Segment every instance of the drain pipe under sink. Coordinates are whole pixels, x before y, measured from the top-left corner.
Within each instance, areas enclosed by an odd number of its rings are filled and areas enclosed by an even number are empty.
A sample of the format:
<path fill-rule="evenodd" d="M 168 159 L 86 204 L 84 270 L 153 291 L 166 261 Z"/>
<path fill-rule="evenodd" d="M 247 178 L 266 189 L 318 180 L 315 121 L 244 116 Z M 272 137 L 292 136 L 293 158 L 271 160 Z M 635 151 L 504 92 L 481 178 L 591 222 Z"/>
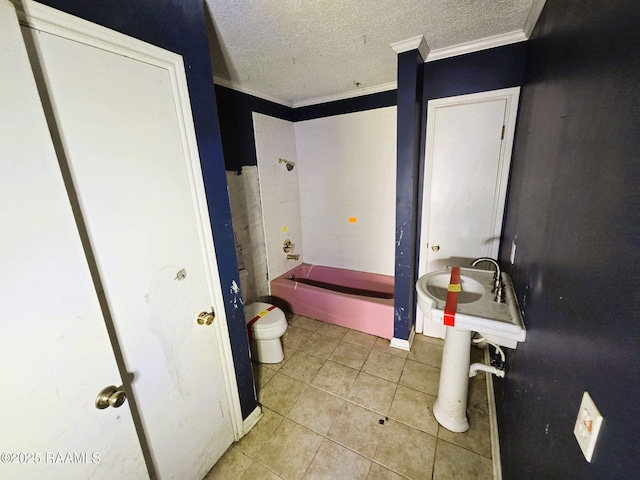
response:
<path fill-rule="evenodd" d="M 469 377 L 475 377 L 478 371 L 484 371 L 495 375 L 504 378 L 505 376 L 505 371 L 494 366 L 490 366 L 483 363 L 474 363 L 470 365 Z"/>

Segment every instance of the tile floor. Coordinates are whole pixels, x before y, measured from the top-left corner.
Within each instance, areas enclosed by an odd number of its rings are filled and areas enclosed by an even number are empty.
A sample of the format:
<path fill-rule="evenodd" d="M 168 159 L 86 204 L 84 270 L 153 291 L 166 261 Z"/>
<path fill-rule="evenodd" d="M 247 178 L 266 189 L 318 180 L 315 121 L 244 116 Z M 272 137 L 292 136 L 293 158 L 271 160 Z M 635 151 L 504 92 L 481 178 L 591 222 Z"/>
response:
<path fill-rule="evenodd" d="M 443 342 L 416 334 L 411 353 L 389 347 L 389 341 L 353 330 L 290 313 L 288 317 L 290 325 L 283 339 L 285 358 L 279 365 L 254 364 L 256 387 L 264 415 L 250 433 L 229 448 L 205 479 L 243 480 L 296 479 L 467 479 L 480 480 L 493 478 L 486 382 L 483 371 L 471 380 L 469 400 L 470 431 L 460 434 L 449 432 L 438 424 L 431 411 L 437 394 Z M 482 351 L 472 347 L 472 361 L 482 361 Z"/>

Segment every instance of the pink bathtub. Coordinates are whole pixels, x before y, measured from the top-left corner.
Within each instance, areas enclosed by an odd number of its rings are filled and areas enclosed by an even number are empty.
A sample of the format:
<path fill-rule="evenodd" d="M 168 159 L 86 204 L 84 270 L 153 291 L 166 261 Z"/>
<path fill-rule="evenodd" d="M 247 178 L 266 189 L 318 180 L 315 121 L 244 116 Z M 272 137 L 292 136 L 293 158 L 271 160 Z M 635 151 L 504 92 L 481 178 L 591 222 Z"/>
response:
<path fill-rule="evenodd" d="M 284 310 L 388 339 L 393 338 L 393 304 L 394 278 L 390 276 L 315 265 L 302 264 L 270 282 L 272 302 Z"/>

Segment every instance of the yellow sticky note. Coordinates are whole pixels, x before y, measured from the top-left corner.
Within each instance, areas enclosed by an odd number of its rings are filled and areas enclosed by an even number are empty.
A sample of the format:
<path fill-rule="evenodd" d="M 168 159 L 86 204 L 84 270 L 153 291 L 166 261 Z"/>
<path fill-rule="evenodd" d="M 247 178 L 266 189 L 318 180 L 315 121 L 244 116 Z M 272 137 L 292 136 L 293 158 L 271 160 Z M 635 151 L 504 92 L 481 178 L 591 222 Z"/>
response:
<path fill-rule="evenodd" d="M 459 284 L 449 284 L 448 287 L 448 292 L 461 292 L 461 285 Z"/>
<path fill-rule="evenodd" d="M 283 233 L 286 233 L 288 231 L 288 227 L 287 226 L 283 226 L 281 230 L 282 230 Z"/>
<path fill-rule="evenodd" d="M 349 217 L 348 220 L 349 223 L 355 223 L 357 222 L 357 218 L 355 217 Z"/>

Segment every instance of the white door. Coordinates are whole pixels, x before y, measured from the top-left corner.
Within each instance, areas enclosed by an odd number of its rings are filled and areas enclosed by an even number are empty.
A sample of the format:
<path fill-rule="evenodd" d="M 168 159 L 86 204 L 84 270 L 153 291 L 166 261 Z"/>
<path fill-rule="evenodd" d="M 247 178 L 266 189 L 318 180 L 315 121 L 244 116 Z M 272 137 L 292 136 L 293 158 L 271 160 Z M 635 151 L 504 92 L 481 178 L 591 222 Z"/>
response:
<path fill-rule="evenodd" d="M 427 116 L 427 140 L 425 156 L 425 181 L 423 195 L 422 229 L 420 245 L 419 275 L 450 266 L 469 266 L 474 259 L 482 256 L 497 257 L 499 247 L 519 88 L 430 101 Z M 444 330 L 437 326 L 437 331 Z"/>
<path fill-rule="evenodd" d="M 0 6 L 0 113 L 0 302 L 0 406 L 0 479 L 67 479 L 110 478 L 137 480 L 148 476 L 128 402 L 118 408 L 97 409 L 94 404 L 99 391 L 109 385 L 121 386 L 122 382 L 51 140 L 16 16 L 10 3 L 2 0 Z"/>
<path fill-rule="evenodd" d="M 91 27 L 92 38 L 56 28 L 54 35 L 39 25 L 27 32 L 34 38 L 46 86 L 99 273 L 105 297 L 128 371 L 133 374 L 133 389 L 155 469 L 160 478 L 201 479 L 234 440 L 234 429 L 228 389 L 235 385 L 223 363 L 226 323 L 193 128 L 181 57 L 98 27 Z M 214 310 L 217 316 L 213 324 L 198 324 L 197 314 Z M 68 18 L 77 31 L 88 23 Z"/>

